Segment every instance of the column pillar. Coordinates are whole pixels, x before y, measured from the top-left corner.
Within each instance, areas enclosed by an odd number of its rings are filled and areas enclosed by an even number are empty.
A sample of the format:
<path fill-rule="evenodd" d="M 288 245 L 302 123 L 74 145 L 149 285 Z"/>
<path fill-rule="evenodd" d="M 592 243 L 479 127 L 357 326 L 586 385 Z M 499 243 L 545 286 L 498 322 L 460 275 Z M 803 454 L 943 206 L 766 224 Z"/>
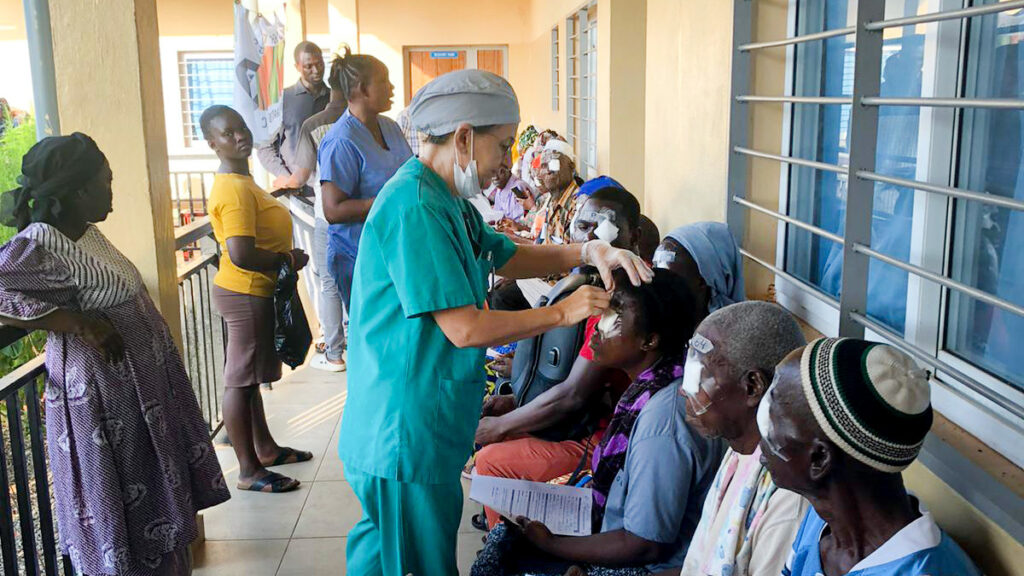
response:
<path fill-rule="evenodd" d="M 598 165 L 601 173 L 613 175 L 644 204 L 645 157 L 646 29 L 647 0 L 599 0 L 598 5 L 598 102 Z"/>
<path fill-rule="evenodd" d="M 57 95 L 61 128 L 65 135 L 79 130 L 93 137 L 108 159 L 114 175 L 113 190 L 114 211 L 99 228 L 138 267 L 148 290 L 167 322 L 177 342 L 181 342 L 178 290 L 159 50 L 156 0 L 63 0 L 51 3 L 51 19 Z"/>

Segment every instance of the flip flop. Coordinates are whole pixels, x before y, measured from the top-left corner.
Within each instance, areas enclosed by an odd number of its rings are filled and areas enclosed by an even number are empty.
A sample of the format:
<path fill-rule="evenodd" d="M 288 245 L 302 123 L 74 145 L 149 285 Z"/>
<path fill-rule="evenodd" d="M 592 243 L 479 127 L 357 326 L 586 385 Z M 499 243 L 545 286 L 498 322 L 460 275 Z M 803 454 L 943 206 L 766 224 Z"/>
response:
<path fill-rule="evenodd" d="M 480 514 L 476 514 L 471 517 L 471 523 L 473 527 L 484 532 L 488 532 L 489 529 L 485 514 L 481 513 Z"/>
<path fill-rule="evenodd" d="M 292 448 L 282 447 L 280 452 L 276 458 L 271 462 L 261 461 L 261 464 L 266 467 L 285 465 L 308 461 L 312 459 L 313 455 L 312 452 L 296 450 Z"/>
<path fill-rule="evenodd" d="M 236 486 L 238 490 L 268 493 L 283 493 L 292 491 L 297 489 L 300 485 L 299 481 L 274 472 L 269 472 L 268 474 L 254 481 L 245 487 L 240 481 Z"/>

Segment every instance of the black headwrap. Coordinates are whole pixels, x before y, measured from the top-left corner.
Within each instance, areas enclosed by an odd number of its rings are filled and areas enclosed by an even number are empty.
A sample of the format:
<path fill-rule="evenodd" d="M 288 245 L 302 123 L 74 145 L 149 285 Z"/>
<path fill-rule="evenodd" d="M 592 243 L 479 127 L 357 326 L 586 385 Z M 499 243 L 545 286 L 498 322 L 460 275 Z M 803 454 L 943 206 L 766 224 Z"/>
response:
<path fill-rule="evenodd" d="M 35 222 L 56 223 L 60 215 L 62 200 L 72 193 L 79 191 L 99 173 L 107 160 L 92 138 L 84 134 L 77 132 L 67 136 L 47 137 L 35 144 L 24 156 L 22 162 L 22 174 L 18 179 L 19 187 L 0 195 L 0 223 L 22 230 L 30 224 Z"/>

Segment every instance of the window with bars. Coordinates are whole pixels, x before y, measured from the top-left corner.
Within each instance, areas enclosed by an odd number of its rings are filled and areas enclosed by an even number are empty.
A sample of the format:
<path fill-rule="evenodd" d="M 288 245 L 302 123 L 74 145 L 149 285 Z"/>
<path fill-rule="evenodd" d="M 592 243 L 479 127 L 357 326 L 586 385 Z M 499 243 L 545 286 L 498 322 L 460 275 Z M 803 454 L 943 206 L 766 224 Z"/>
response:
<path fill-rule="evenodd" d="M 775 271 L 778 299 L 827 335 L 860 336 L 894 343 L 933 369 L 933 402 L 942 413 L 1017 463 L 1024 462 L 1024 358 L 1013 350 L 1024 334 L 1024 164 L 1024 55 L 1017 56 L 1024 37 L 1024 9 L 1011 0 L 791 0 L 790 39 L 749 44 L 750 31 L 737 25 L 739 67 L 734 73 L 734 123 L 751 106 L 783 106 L 782 155 L 747 149 L 747 130 L 734 131 L 730 178 L 730 227 L 742 233 L 749 210 L 777 218 L 780 238 L 774 260 L 746 252 L 750 259 Z M 749 53 L 785 46 L 791 80 L 783 97 L 749 94 Z M 748 157 L 778 161 L 784 166 L 778 213 L 746 200 Z M 736 0 L 737 10 L 750 10 L 751 0 Z"/>
<path fill-rule="evenodd" d="M 566 20 L 567 52 L 567 122 L 569 143 L 573 145 L 576 156 L 577 171 L 584 180 L 597 176 L 597 40 L 597 3 L 591 3 L 573 14 Z"/>
<path fill-rule="evenodd" d="M 559 98 L 560 94 L 559 85 L 560 72 L 559 59 L 559 34 L 558 27 L 556 26 L 551 29 L 551 57 L 552 61 L 551 65 L 552 75 L 552 111 L 559 111 Z"/>
<path fill-rule="evenodd" d="M 179 53 L 179 70 L 184 140 L 185 146 L 192 146 L 203 140 L 199 122 L 202 112 L 210 106 L 217 104 L 230 106 L 233 102 L 234 84 L 234 61 L 232 52 L 194 53 Z"/>

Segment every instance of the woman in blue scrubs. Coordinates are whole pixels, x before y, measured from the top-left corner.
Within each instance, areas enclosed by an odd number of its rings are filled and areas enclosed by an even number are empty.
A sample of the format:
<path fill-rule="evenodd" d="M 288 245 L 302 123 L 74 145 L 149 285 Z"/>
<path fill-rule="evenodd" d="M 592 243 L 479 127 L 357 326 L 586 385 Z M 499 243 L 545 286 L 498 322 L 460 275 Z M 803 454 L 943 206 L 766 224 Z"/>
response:
<path fill-rule="evenodd" d="M 330 223 L 327 258 L 329 271 L 337 286 L 344 306 L 349 309 L 353 272 L 364 222 L 375 199 L 383 186 L 406 160 L 412 156 L 412 152 L 398 124 L 382 114 L 391 109 L 394 87 L 390 82 L 388 68 L 379 60 L 370 55 L 352 54 L 346 48 L 346 54 L 331 67 L 338 66 L 340 84 L 348 102 L 348 107 L 323 138 L 318 151 L 318 166 L 322 189 L 322 199 L 325 218 Z"/>
<path fill-rule="evenodd" d="M 536 335 L 555 327 L 572 325 L 601 312 L 609 306 L 609 293 L 597 287 L 583 287 L 555 306 L 516 312 L 487 310 L 484 305 L 489 273 L 511 278 L 529 278 L 564 272 L 582 264 L 596 265 L 610 290 L 612 268 L 624 268 L 633 284 L 651 280 L 652 272 L 636 255 L 599 240 L 570 246 L 518 246 L 486 225 L 468 200 L 503 167 L 511 166 L 510 152 L 520 118 L 517 97 L 505 79 L 481 70 L 465 70 L 441 76 L 419 91 L 409 111 L 414 126 L 424 137 L 420 157 L 408 159 L 382 189 L 366 219 L 354 275 L 350 328 L 348 393 L 339 448 L 347 479 L 362 504 L 363 517 L 347 537 L 347 573 L 354 576 L 455 576 L 456 572 L 456 539 L 463 497 L 459 474 L 471 451 L 485 389 L 484 348 Z"/>

